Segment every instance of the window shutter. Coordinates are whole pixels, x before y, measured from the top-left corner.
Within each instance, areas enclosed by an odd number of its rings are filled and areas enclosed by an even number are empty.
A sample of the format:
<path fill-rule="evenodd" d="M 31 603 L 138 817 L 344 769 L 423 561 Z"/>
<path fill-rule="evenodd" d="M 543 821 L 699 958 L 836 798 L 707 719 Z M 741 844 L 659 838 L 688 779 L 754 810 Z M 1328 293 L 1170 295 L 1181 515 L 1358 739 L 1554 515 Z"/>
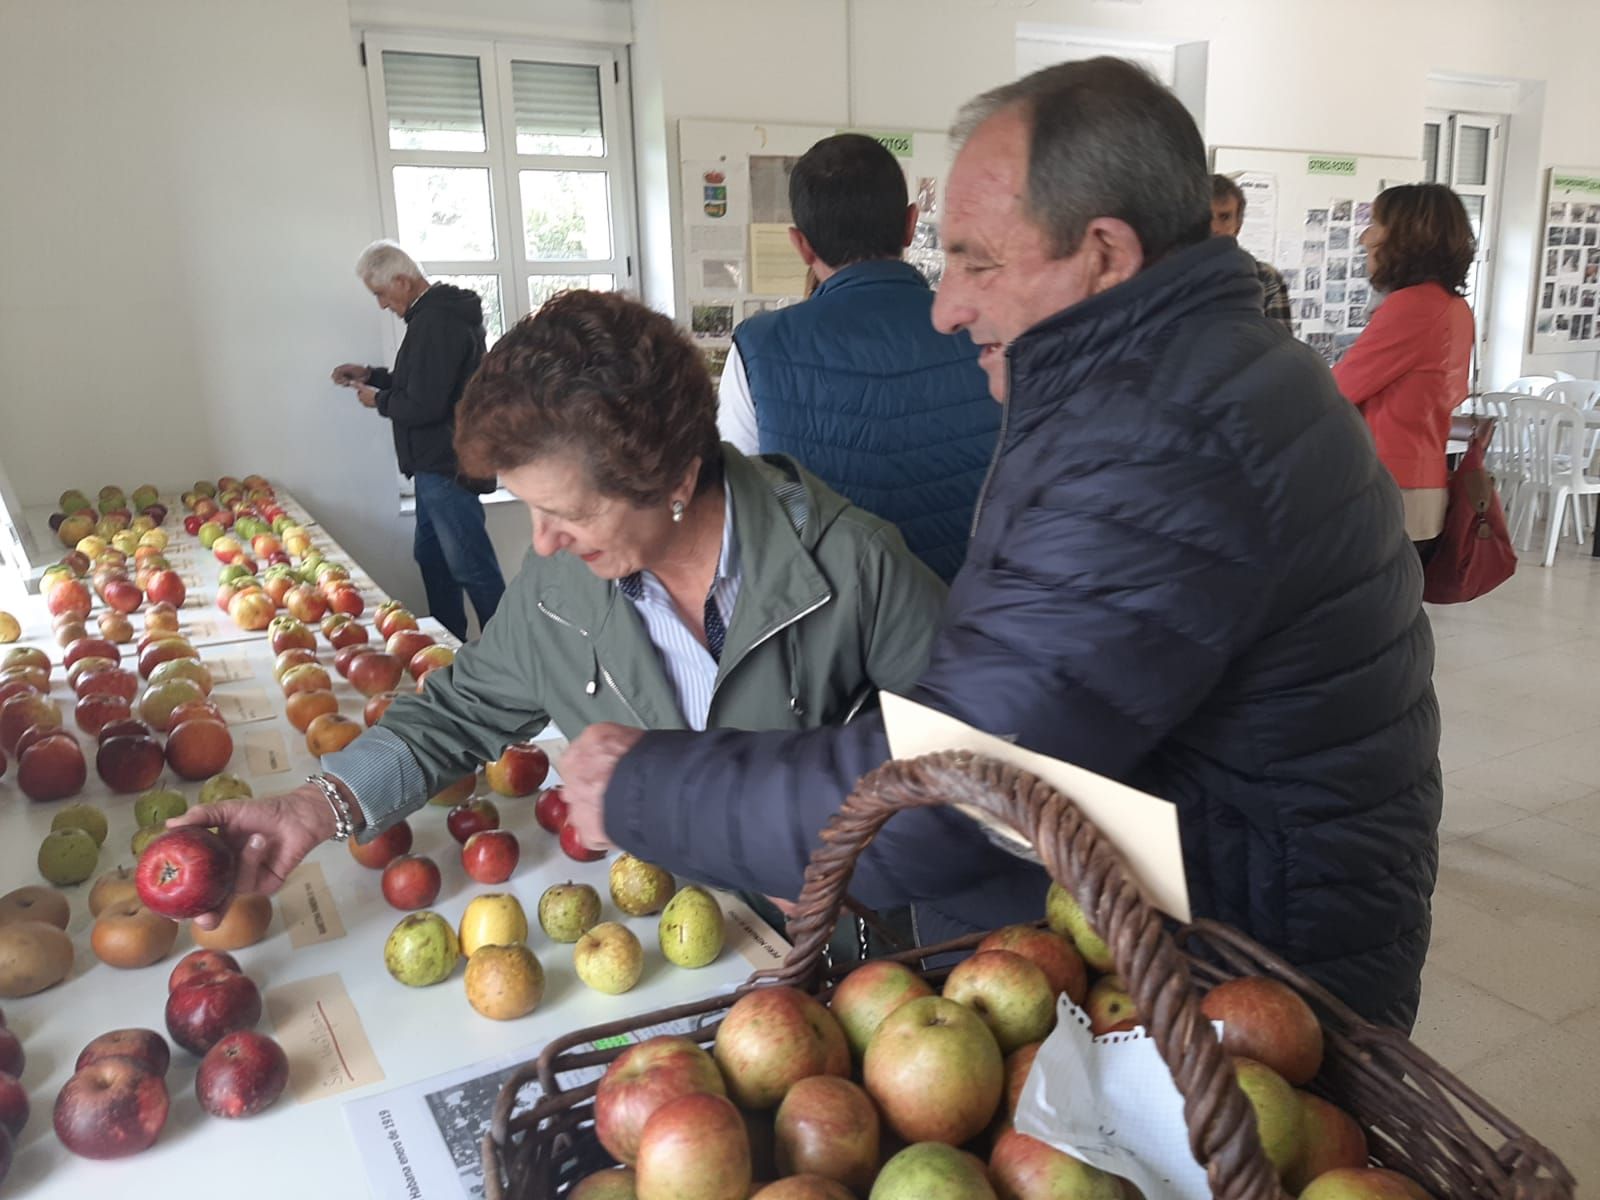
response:
<path fill-rule="evenodd" d="M 519 153 L 554 153 L 600 155 L 604 153 L 601 112 L 599 69 L 591 65 L 515 61 L 511 62 L 513 99 Z"/>
<path fill-rule="evenodd" d="M 478 60 L 474 57 L 384 51 L 382 57 L 390 139 L 392 149 L 470 148 L 459 143 L 439 143 L 427 134 L 476 135 L 474 149 L 483 150 L 484 122 Z"/>

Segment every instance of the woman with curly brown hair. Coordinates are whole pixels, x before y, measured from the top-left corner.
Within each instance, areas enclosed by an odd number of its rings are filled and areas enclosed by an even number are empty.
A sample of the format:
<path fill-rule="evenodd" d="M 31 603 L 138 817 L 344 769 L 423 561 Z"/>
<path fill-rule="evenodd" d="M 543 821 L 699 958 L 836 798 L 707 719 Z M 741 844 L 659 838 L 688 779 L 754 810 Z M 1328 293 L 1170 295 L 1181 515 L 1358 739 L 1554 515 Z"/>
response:
<path fill-rule="evenodd" d="M 324 773 L 282 797 L 197 808 L 190 823 L 218 826 L 242 854 L 237 890 L 271 892 L 310 849 L 325 839 L 358 832 L 365 842 L 426 803 L 429 797 L 554 721 L 569 737 L 598 721 L 658 729 L 800 730 L 845 721 L 875 689 L 908 690 L 926 662 L 944 600 L 944 586 L 908 551 L 895 527 L 851 505 L 785 457 L 746 458 L 718 439 L 716 394 L 699 351 L 667 318 L 618 294 L 578 291 L 558 296 L 510 331 L 486 356 L 458 406 L 455 443 L 464 470 L 494 476 L 529 507 L 533 549 L 478 642 L 462 648 L 451 666 L 430 674 L 424 692 L 397 698 L 376 726 L 322 763 Z"/>
<path fill-rule="evenodd" d="M 1467 397 L 1474 332 L 1473 312 L 1463 296 L 1476 245 L 1465 210 L 1454 192 L 1440 183 L 1391 187 L 1376 197 L 1371 224 L 1359 240 L 1367 252 L 1373 289 L 1385 293 L 1364 331 L 1333 370 L 1343 394 L 1359 407 L 1375 439 L 1378 456 L 1401 487 L 1407 532 L 1425 563 L 1430 556 L 1445 521 L 1447 472 L 1446 450 L 1452 411 Z"/>

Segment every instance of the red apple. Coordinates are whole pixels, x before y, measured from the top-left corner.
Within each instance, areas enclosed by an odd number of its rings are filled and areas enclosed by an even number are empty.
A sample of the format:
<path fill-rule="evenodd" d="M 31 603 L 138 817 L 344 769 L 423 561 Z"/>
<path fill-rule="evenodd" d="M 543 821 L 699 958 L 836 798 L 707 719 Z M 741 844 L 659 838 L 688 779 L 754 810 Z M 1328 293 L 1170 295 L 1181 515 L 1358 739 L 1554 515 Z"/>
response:
<path fill-rule="evenodd" d="M 431 636 L 416 629 L 400 629 L 386 638 L 385 650 L 397 657 L 403 665 L 408 663 L 419 651 L 435 643 Z"/>
<path fill-rule="evenodd" d="M 447 646 L 437 643 L 422 648 L 408 661 L 407 668 L 414 679 L 419 679 L 429 671 L 443 668 L 452 664 L 456 654 L 455 650 Z"/>
<path fill-rule="evenodd" d="M 157 571 L 149 580 L 146 591 L 150 600 L 171 605 L 175 609 L 183 606 L 187 597 L 187 590 L 182 578 L 176 571 L 169 568 Z"/>
<path fill-rule="evenodd" d="M 226 725 L 225 719 L 216 704 L 208 698 L 182 703 L 172 710 L 169 720 L 172 732 L 188 721 L 199 719 L 215 721 Z"/>
<path fill-rule="evenodd" d="M 357 656 L 350 662 L 347 676 L 351 684 L 365 696 L 371 696 L 394 689 L 405 673 L 405 661 L 393 653 L 373 651 Z"/>
<path fill-rule="evenodd" d="M 198 535 L 200 527 L 203 522 L 199 516 L 192 513 L 185 517 L 182 525 L 186 533 L 192 536 Z"/>
<path fill-rule="evenodd" d="M 880 1164 L 880 1117 L 871 1099 L 859 1086 L 849 1080 L 828 1075 L 814 1075 L 797 1081 L 785 1094 L 775 1117 L 775 1160 L 780 1176 L 816 1176 L 843 1184 L 853 1194 L 869 1193 Z"/>
<path fill-rule="evenodd" d="M 1361 1168 L 1367 1164 L 1369 1148 L 1364 1130 L 1349 1114 L 1329 1102 L 1304 1091 L 1297 1091 L 1302 1111 L 1302 1149 L 1284 1179 L 1292 1195 L 1299 1195 L 1312 1181 L 1328 1172 L 1342 1168 Z"/>
<path fill-rule="evenodd" d="M 340 614 L 338 620 L 330 627 L 325 623 L 323 631 L 329 642 L 336 650 L 352 645 L 364 645 L 370 640 L 367 629 L 353 618 Z"/>
<path fill-rule="evenodd" d="M 186 638 L 163 631 L 140 641 L 138 668 L 140 676 L 147 679 L 160 663 L 178 658 L 197 657 L 197 650 Z"/>
<path fill-rule="evenodd" d="M 1070 940 L 1047 929 L 1029 925 L 1013 925 L 995 931 L 984 938 L 977 948 L 979 952 L 994 950 L 1008 950 L 1030 960 L 1043 971 L 1054 993 L 1064 993 L 1076 1004 L 1083 1004 L 1088 988 L 1086 969 L 1081 957 Z"/>
<path fill-rule="evenodd" d="M 888 1015 L 910 1000 L 935 994 L 930 985 L 904 964 L 885 960 L 867 962 L 852 970 L 835 988 L 829 1000 L 830 1009 L 842 1028 L 857 1060 L 863 1056 L 873 1034 Z"/>
<path fill-rule="evenodd" d="M 325 668 L 318 664 L 307 663 L 291 667 L 279 681 L 283 694 L 289 696 L 299 692 L 320 691 L 330 691 L 332 687 L 332 680 Z"/>
<path fill-rule="evenodd" d="M 1222 1045 L 1228 1053 L 1261 1061 L 1284 1077 L 1290 1083 L 1299 1087 L 1310 1081 L 1320 1067 L 1323 1051 L 1323 1033 L 1316 1015 L 1296 992 L 1277 980 L 1264 977 L 1247 977 L 1224 982 L 1211 990 L 1202 1000 L 1201 1011 L 1208 1020 L 1223 1021 Z"/>
<path fill-rule="evenodd" d="M 69 1151 L 90 1159 L 112 1159 L 139 1153 L 153 1145 L 165 1124 L 168 1112 L 168 1096 L 164 1081 L 129 1058 L 108 1058 L 93 1062 L 72 1076 L 59 1093 L 53 1110 L 53 1125 L 58 1138 Z"/>
<path fill-rule="evenodd" d="M 583 862 L 599 861 L 605 857 L 605 851 L 589 848 L 582 842 L 574 826 L 563 824 L 559 834 L 559 844 L 564 853 L 574 861 Z"/>
<path fill-rule="evenodd" d="M 286 673 L 295 667 L 306 664 L 316 664 L 318 660 L 315 650 L 301 647 L 295 647 L 279 652 L 274 662 L 274 676 L 280 683 Z"/>
<path fill-rule="evenodd" d="M 850 1051 L 843 1032 L 831 1014 L 815 999 L 791 987 L 762 987 L 745 994 L 730 1008 L 717 1032 L 713 1053 L 726 1081 L 730 1096 L 743 1108 L 755 1110 L 774 1109 L 794 1083 L 809 1076 L 826 1074 L 847 1077 L 851 1070 Z M 998 1094 L 999 1056 L 995 1054 L 996 1090 Z"/>
<path fill-rule="evenodd" d="M 8 1028 L 0 1027 L 0 1072 L 15 1077 L 20 1077 L 24 1069 L 26 1058 L 23 1046 L 17 1035 Z"/>
<path fill-rule="evenodd" d="M 67 612 L 73 613 L 86 619 L 93 607 L 93 599 L 88 588 L 80 581 L 75 579 L 59 579 L 51 586 L 47 596 L 47 607 L 52 616 Z"/>
<path fill-rule="evenodd" d="M 12 675 L 0 676 L 0 708 L 14 696 L 28 694 L 39 696 L 45 695 L 49 685 L 47 680 L 41 685 L 33 680 Z"/>
<path fill-rule="evenodd" d="M 384 897 L 393 907 L 403 910 L 414 910 L 429 907 L 438 896 L 442 882 L 439 867 L 428 857 L 405 854 L 397 858 L 384 867 L 381 884 Z"/>
<path fill-rule="evenodd" d="M 301 583 L 292 587 L 285 596 L 284 603 L 289 612 L 303 622 L 309 624 L 319 621 L 329 610 L 329 602 L 317 590 L 308 584 Z"/>
<path fill-rule="evenodd" d="M 96 771 L 114 793 L 127 794 L 143 792 L 152 787 L 160 777 L 166 763 L 161 743 L 153 736 L 112 736 L 99 743 L 96 755 Z"/>
<path fill-rule="evenodd" d="M 299 648 L 315 652 L 317 644 L 315 634 L 303 621 L 291 616 L 276 616 L 268 623 L 269 643 L 275 655 L 293 648 Z"/>
<path fill-rule="evenodd" d="M 242 972 L 240 964 L 230 953 L 212 949 L 197 949 L 184 956 L 169 975 L 168 988 L 169 993 L 205 974 L 222 971 Z"/>
<path fill-rule="evenodd" d="M 108 581 L 104 589 L 104 597 L 108 606 L 116 611 L 127 614 L 135 611 L 144 601 L 144 594 L 135 582 L 127 579 L 114 579 Z"/>
<path fill-rule="evenodd" d="M 74 708 L 74 718 L 78 727 L 90 736 L 94 738 L 109 721 L 127 718 L 132 714 L 129 700 L 119 695 L 92 692 L 81 695 Z"/>
<path fill-rule="evenodd" d="M 461 851 L 463 868 L 471 879 L 483 884 L 499 884 L 509 879 L 516 869 L 520 853 L 517 837 L 508 830 L 492 829 L 473 834 L 463 846 Z"/>
<path fill-rule="evenodd" d="M 178 776 L 189 781 L 205 780 L 223 771 L 232 758 L 234 743 L 228 727 L 222 721 L 195 717 L 176 725 L 169 736 L 166 748 L 166 761 Z"/>
<path fill-rule="evenodd" d="M 599 1084 L 594 1099 L 595 1131 L 602 1146 L 617 1160 L 630 1166 L 635 1162 L 646 1122 L 662 1105 L 681 1096 L 699 1093 L 726 1095 L 726 1089 L 716 1063 L 706 1051 L 688 1038 L 677 1036 L 655 1036 L 628 1048 L 612 1062 Z"/>
<path fill-rule="evenodd" d="M 76 693 L 82 680 L 87 676 L 107 670 L 120 669 L 117 662 L 98 655 L 92 655 L 80 659 L 65 671 L 68 686 Z M 30 671 L 12 672 L 12 677 L 22 677 L 31 678 L 37 673 Z M 39 689 L 42 693 L 48 690 L 48 683 L 39 682 Z"/>
<path fill-rule="evenodd" d="M 465 844 L 475 833 L 500 828 L 500 815 L 495 805 L 487 799 L 475 799 L 451 808 L 447 814 L 446 821 L 448 832 L 460 844 Z"/>
<path fill-rule="evenodd" d="M 153 912 L 172 919 L 185 919 L 218 909 L 231 891 L 237 868 L 234 852 L 219 836 L 202 827 L 187 826 L 167 831 L 155 838 L 146 848 L 136 868 L 136 884 L 141 901 Z"/>
<path fill-rule="evenodd" d="M 127 1028 L 113 1031 L 96 1037 L 84 1047 L 77 1058 L 74 1070 L 81 1071 L 90 1064 L 112 1057 L 130 1058 L 144 1069 L 159 1077 L 165 1077 L 170 1063 L 170 1050 L 165 1039 L 157 1031 L 141 1028 Z"/>
<path fill-rule="evenodd" d="M 1397 1172 L 1382 1168 L 1359 1167 L 1355 1168 L 1338 1168 L 1324 1174 L 1307 1186 L 1300 1196 L 1300 1200 L 1432 1200 L 1431 1194 L 1407 1177 Z"/>
<path fill-rule="evenodd" d="M 213 1116 L 232 1119 L 252 1116 L 269 1107 L 287 1086 L 289 1066 L 286 1054 L 274 1040 L 257 1032 L 246 1030 L 226 1035 L 206 1052 L 196 1075 L 196 1095 L 202 1107 Z"/>
<path fill-rule="evenodd" d="M 566 822 L 568 811 L 568 806 L 564 798 L 564 791 L 559 785 L 543 791 L 535 805 L 535 819 L 541 827 L 552 834 L 559 834 Z"/>
<path fill-rule="evenodd" d="M 969 1008 L 943 997 L 923 997 L 903 1005 L 884 1019 L 868 1046 L 863 1065 L 864 1084 L 892 1129 L 909 1143 L 933 1141 L 962 1145 L 988 1126 L 1000 1103 L 1004 1080 L 1003 1061 L 991 1030 Z"/>
<path fill-rule="evenodd" d="M 989 1164 L 990 1175 L 998 1193 L 1014 1200 L 1054 1200 L 1058 1197 L 1077 1197 L 1113 1200 L 1125 1194 L 1118 1178 L 1066 1154 L 1043 1142 L 1008 1129 L 996 1140 Z"/>
<path fill-rule="evenodd" d="M 638 1195 L 646 1197 L 741 1197 L 749 1194 L 752 1177 L 751 1140 L 742 1115 L 726 1097 L 709 1093 L 691 1093 L 668 1101 L 655 1111 L 641 1134 L 637 1163 Z M 708 1189 L 707 1180 L 715 1180 L 715 1189 Z"/>
<path fill-rule="evenodd" d="M 364 602 L 358 589 L 353 586 L 338 586 L 333 589 L 328 598 L 328 603 L 332 611 L 355 617 L 360 615 L 364 608 Z"/>
<path fill-rule="evenodd" d="M 549 759 L 544 750 L 533 742 L 511 744 L 506 747 L 499 758 L 486 766 L 485 775 L 492 790 L 504 796 L 519 797 L 530 795 L 542 786 L 549 772 Z"/>
<path fill-rule="evenodd" d="M 398 857 L 407 853 L 413 844 L 413 831 L 407 822 L 401 821 L 370 841 L 363 843 L 352 838 L 347 843 L 352 857 L 363 866 L 374 869 L 383 869 Z"/>
<path fill-rule="evenodd" d="M 114 736 L 150 736 L 154 731 L 140 719 L 130 717 L 125 719 L 110 722 L 100 730 L 97 741 L 103 742 Z"/>
<path fill-rule="evenodd" d="M 115 667 L 81 673 L 74 684 L 74 690 L 79 697 L 95 694 L 107 694 L 116 696 L 131 704 L 140 684 L 134 672 Z"/>
<path fill-rule="evenodd" d="M 397 692 L 390 691 L 381 693 L 368 699 L 364 707 L 364 716 L 365 724 L 369 727 L 376 725 L 388 708 L 398 696 Z"/>
<path fill-rule="evenodd" d="M 350 666 L 355 658 L 360 655 L 373 652 L 372 648 L 365 644 L 357 644 L 344 647 L 336 651 L 333 660 L 334 669 L 342 678 L 348 678 Z"/>
<path fill-rule="evenodd" d="M 30 1107 L 26 1092 L 16 1077 L 6 1073 L 0 1073 L 0 1129 L 13 1140 L 19 1136 L 29 1117 Z M 5 1173 L 3 1157 L 0 1157 L 0 1183 L 4 1180 Z"/>
<path fill-rule="evenodd" d="M 405 630 L 417 630 L 416 618 L 409 611 L 398 605 L 390 608 L 380 605 L 374 616 L 374 625 L 380 637 L 388 640 L 393 633 Z"/>
<path fill-rule="evenodd" d="M 199 975 L 171 991 L 166 1002 L 165 1019 L 169 1034 L 178 1045 L 198 1056 L 203 1054 L 228 1034 L 253 1027 L 262 1015 L 262 1003 L 259 990 L 253 981 L 241 973 L 223 970 Z"/>
<path fill-rule="evenodd" d="M 989 950 L 977 952 L 954 966 L 943 987 L 942 995 L 974 1010 L 994 1034 L 1003 1055 L 1027 1044 L 1043 1040 L 1056 1023 L 1055 993 L 1043 971 L 1030 960 L 1008 950 Z"/>
<path fill-rule="evenodd" d="M 26 748 L 18 759 L 17 784 L 20 790 L 32 800 L 45 801 L 60 799 L 76 794 L 85 785 L 87 769 L 81 749 L 70 735 L 53 732 Z"/>
<path fill-rule="evenodd" d="M 116 644 L 107 639 L 95 637 L 82 637 L 67 646 L 63 654 L 63 668 L 69 669 L 82 659 L 96 657 L 108 659 L 114 664 L 118 662 L 120 657 L 120 649 Z"/>

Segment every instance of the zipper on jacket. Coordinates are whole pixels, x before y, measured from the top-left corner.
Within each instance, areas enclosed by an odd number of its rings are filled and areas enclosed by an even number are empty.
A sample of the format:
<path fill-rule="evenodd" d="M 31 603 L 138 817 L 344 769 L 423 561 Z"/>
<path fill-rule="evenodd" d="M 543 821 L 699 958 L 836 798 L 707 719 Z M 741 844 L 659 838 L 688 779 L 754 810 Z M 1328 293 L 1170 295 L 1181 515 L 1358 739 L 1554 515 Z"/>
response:
<path fill-rule="evenodd" d="M 589 644 L 599 673 L 604 682 L 615 692 L 639 728 L 649 728 L 600 660 L 589 631 L 581 627 L 548 609 L 541 600 L 536 602 L 539 611 L 550 619 L 580 634 Z"/>
<path fill-rule="evenodd" d="M 831 592 L 802 611 L 778 623 L 759 636 L 729 668 L 728 674 L 764 643 L 781 632 L 822 607 L 833 598 Z M 798 697 L 791 697 L 791 709 Z M 713 701 L 718 687 L 714 686 L 712 695 Z"/>
<path fill-rule="evenodd" d="M 1007 432 L 1012 400 L 1012 377 L 1011 362 L 1008 354 L 1006 365 L 1006 399 L 1002 406 L 1002 417 L 993 454 L 976 501 L 972 520 L 969 529 L 969 541 L 975 536 L 982 511 L 990 485 L 995 475 Z"/>

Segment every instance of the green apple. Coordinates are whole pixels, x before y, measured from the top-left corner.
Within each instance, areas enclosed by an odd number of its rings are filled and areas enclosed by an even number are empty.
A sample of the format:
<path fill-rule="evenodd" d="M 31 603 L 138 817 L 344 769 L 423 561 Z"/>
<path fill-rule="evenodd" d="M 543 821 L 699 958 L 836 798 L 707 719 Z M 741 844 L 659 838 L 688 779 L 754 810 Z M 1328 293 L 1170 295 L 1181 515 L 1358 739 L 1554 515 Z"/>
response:
<path fill-rule="evenodd" d="M 594 990 L 613 995 L 626 993 L 638 982 L 643 970 L 643 951 L 637 937 L 626 926 L 613 922 L 607 922 L 595 926 L 579 938 L 574 948 L 574 966 L 580 980 Z"/>
<path fill-rule="evenodd" d="M 165 822 L 184 813 L 188 806 L 184 795 L 172 789 L 158 788 L 143 793 L 135 802 L 134 813 L 136 824 L 140 827 L 164 826 Z"/>
<path fill-rule="evenodd" d="M 103 845 L 108 833 L 108 822 L 103 812 L 89 804 L 74 804 L 57 812 L 51 822 L 51 831 L 70 828 L 78 828 L 88 832 L 95 842 L 97 847 Z"/>
<path fill-rule="evenodd" d="M 253 797 L 253 791 L 250 784 L 235 774 L 225 772 L 214 776 L 205 781 L 200 790 L 198 801 L 199 805 L 205 806 L 233 799 L 248 799 Z"/>
<path fill-rule="evenodd" d="M 149 843 L 166 831 L 164 825 L 151 825 L 138 828 L 132 838 L 130 843 L 132 852 L 136 858 L 142 855 Z"/>
<path fill-rule="evenodd" d="M 722 951 L 725 941 L 725 921 L 723 913 L 715 897 L 698 886 L 687 886 L 668 902 L 660 918 L 658 933 L 660 947 L 664 957 L 675 966 L 694 969 L 705 966 L 715 961 Z"/>
<path fill-rule="evenodd" d="M 870 1200 L 995 1200 L 996 1194 L 989 1182 L 983 1164 L 975 1157 L 954 1147 L 936 1142 L 913 1144 L 896 1154 L 885 1163 L 871 1189 Z"/>
<path fill-rule="evenodd" d="M 440 914 L 429 911 L 410 913 L 396 925 L 386 941 L 384 955 L 386 968 L 393 977 L 406 986 L 421 987 L 439 983 L 450 976 L 459 957 L 459 943 L 455 930 Z"/>
<path fill-rule="evenodd" d="M 613 861 L 609 870 L 609 888 L 612 899 L 619 911 L 629 916 L 643 916 L 660 912 L 672 897 L 676 886 L 672 875 L 664 869 L 625 853 Z"/>
<path fill-rule="evenodd" d="M 1092 927 L 1075 898 L 1057 883 L 1052 883 L 1046 898 L 1046 915 L 1049 926 L 1054 932 L 1071 938 L 1084 960 L 1099 972 L 1114 970 L 1114 961 L 1106 943 Z"/>
<path fill-rule="evenodd" d="M 57 829 L 47 835 L 41 844 L 37 859 L 38 868 L 45 879 L 57 886 L 76 885 L 92 876 L 98 863 L 99 844 L 90 833 L 82 828 L 72 827 Z"/>
<path fill-rule="evenodd" d="M 574 943 L 598 923 L 601 913 L 601 902 L 597 891 L 589 885 L 568 882 L 551 886 L 541 896 L 538 906 L 538 919 L 543 930 L 552 940 L 561 943 Z"/>

